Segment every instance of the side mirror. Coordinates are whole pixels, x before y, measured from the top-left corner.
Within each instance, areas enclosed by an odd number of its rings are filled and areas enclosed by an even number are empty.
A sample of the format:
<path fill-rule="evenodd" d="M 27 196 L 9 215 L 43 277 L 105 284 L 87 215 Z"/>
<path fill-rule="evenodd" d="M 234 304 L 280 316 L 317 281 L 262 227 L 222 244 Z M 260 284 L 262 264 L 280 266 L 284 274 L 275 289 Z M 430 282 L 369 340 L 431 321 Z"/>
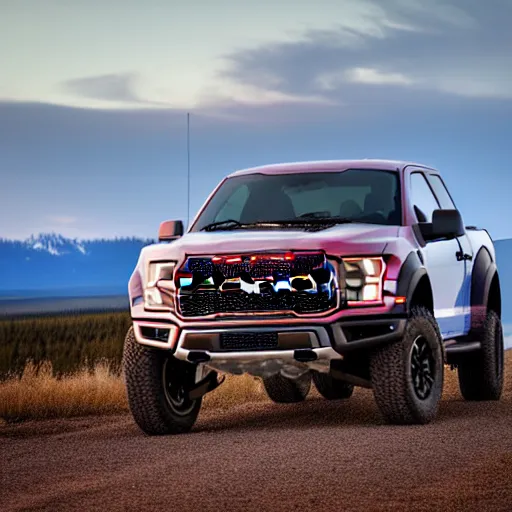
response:
<path fill-rule="evenodd" d="M 446 239 L 452 239 L 464 235 L 465 232 L 462 218 L 459 211 L 454 209 L 450 210 L 445 210 L 439 209 L 433 211 L 431 223 L 421 223 L 419 224 L 421 232 L 425 240 Z"/>
<path fill-rule="evenodd" d="M 159 228 L 158 239 L 160 241 L 171 241 L 176 239 L 182 236 L 184 231 L 183 224 L 182 220 L 171 221 L 173 220 L 169 220 L 161 223 Z"/>

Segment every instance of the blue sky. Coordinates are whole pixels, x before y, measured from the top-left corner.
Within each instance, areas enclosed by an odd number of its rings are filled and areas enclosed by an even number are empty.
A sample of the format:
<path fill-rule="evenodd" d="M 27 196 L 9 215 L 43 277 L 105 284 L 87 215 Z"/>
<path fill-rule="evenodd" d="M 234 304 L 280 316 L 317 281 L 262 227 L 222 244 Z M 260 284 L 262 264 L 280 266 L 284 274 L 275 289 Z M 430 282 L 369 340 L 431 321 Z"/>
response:
<path fill-rule="evenodd" d="M 71 237 L 154 236 L 161 220 L 186 217 L 186 111 L 191 112 L 191 210 L 193 214 L 224 175 L 239 168 L 273 162 L 319 159 L 372 157 L 416 160 L 440 168 L 467 223 L 488 227 L 494 238 L 512 237 L 512 173 L 509 168 L 512 161 L 512 2 L 505 0 L 430 0 L 374 0 L 266 2 L 216 0 L 189 2 L 117 0 L 77 1 L 1 0 L 0 25 L 0 236 L 20 239 L 42 231 L 56 231 Z"/>

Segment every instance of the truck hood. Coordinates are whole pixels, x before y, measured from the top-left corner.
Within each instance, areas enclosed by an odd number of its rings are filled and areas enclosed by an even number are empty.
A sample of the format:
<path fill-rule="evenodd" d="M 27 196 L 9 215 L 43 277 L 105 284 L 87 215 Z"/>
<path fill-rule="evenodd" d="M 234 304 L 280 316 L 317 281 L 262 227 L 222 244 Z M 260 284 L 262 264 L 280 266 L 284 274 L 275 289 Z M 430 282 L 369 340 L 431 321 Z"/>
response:
<path fill-rule="evenodd" d="M 396 226 L 385 226 L 370 224 L 343 224 L 324 230 L 313 232 L 307 232 L 295 229 L 271 230 L 241 230 L 187 233 L 177 240 L 170 243 L 160 243 L 148 246 L 142 249 L 141 260 L 151 259 L 183 261 L 187 256 L 198 255 L 232 254 L 265 251 L 323 250 L 328 254 L 343 256 L 354 255 L 381 255 L 388 243 L 396 239 L 400 228 Z"/>

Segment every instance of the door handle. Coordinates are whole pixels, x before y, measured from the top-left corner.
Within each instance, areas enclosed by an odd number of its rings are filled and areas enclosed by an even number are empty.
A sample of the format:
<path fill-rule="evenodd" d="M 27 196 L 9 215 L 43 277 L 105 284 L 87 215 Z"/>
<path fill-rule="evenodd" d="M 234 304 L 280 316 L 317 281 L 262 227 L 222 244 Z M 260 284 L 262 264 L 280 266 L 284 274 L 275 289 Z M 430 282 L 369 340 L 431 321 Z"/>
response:
<path fill-rule="evenodd" d="M 457 251 L 455 255 L 456 255 L 457 261 L 467 261 L 465 260 L 471 261 L 473 257 L 472 256 L 472 255 L 465 253 L 462 251 Z"/>

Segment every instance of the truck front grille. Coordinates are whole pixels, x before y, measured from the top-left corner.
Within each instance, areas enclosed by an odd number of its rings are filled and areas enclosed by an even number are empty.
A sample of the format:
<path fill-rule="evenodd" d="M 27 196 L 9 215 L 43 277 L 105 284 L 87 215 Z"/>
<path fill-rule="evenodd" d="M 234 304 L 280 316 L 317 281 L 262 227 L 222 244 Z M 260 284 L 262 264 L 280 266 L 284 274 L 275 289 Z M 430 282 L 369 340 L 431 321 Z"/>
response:
<path fill-rule="evenodd" d="M 258 253 L 251 255 L 200 257 L 189 257 L 177 274 L 178 303 L 181 314 L 185 317 L 198 317 L 212 315 L 218 313 L 291 312 L 302 314 L 326 311 L 335 305 L 337 287 L 334 269 L 323 253 L 292 253 L 278 254 Z"/>
<path fill-rule="evenodd" d="M 250 332 L 244 333 L 221 333 L 220 338 L 220 345 L 222 350 L 242 351 L 245 350 L 266 350 L 278 348 L 278 336 L 277 332 L 261 333 Z"/>

